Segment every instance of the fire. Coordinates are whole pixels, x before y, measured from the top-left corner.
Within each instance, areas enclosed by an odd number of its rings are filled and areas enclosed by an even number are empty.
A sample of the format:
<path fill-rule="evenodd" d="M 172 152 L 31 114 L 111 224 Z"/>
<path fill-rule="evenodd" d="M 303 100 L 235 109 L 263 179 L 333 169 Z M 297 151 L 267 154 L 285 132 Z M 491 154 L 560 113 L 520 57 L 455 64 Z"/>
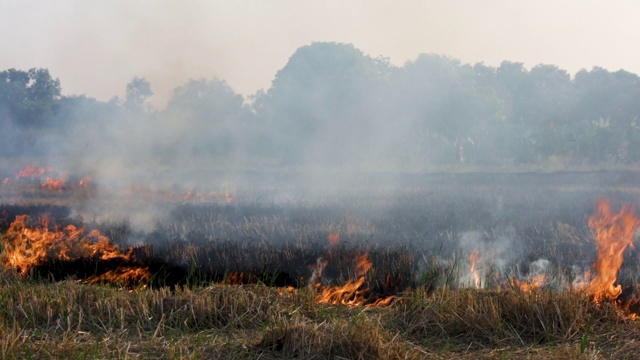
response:
<path fill-rule="evenodd" d="M 185 194 L 182 199 L 183 201 L 187 201 L 193 198 L 194 194 L 194 190 L 195 189 L 191 188 Z"/>
<path fill-rule="evenodd" d="M 51 190 L 56 190 L 60 192 L 64 189 L 66 182 L 66 180 L 62 178 L 57 179 L 55 178 L 48 177 L 42 182 L 41 187 L 44 188 Z"/>
<path fill-rule="evenodd" d="M 61 229 L 51 228 L 48 217 L 41 218 L 39 226 L 29 226 L 29 219 L 27 215 L 19 215 L 9 227 L 6 234 L 1 237 L 3 247 L 2 260 L 5 267 L 16 269 L 23 276 L 28 275 L 31 269 L 52 260 L 64 260 L 71 261 L 85 258 L 89 259 L 106 260 L 120 259 L 124 261 L 131 261 L 133 257 L 133 248 L 126 253 L 122 253 L 117 245 L 111 243 L 107 237 L 103 235 L 97 230 L 93 230 L 89 234 L 85 234 L 85 229 L 70 224 Z M 149 275 L 136 275 L 142 278 Z M 114 270 L 115 274 L 123 270 Z"/>
<path fill-rule="evenodd" d="M 9 185 L 11 181 L 9 177 L 8 177 L 4 179 L 2 183 L 4 184 L 2 185 Z"/>
<path fill-rule="evenodd" d="M 349 280 L 345 285 L 341 286 L 328 287 L 324 288 L 320 294 L 316 296 L 316 300 L 321 303 L 338 304 L 353 306 L 359 306 L 364 304 L 365 300 L 365 296 L 369 289 L 361 288 L 365 281 L 365 275 L 372 265 L 368 258 L 368 253 L 356 256 L 356 272 L 358 279 L 356 280 Z"/>
<path fill-rule="evenodd" d="M 106 283 L 115 284 L 128 287 L 132 287 L 141 284 L 148 284 L 151 280 L 151 273 L 148 267 L 119 267 L 99 275 L 93 276 L 81 281 L 82 283 L 89 284 L 95 284 Z M 147 285 L 142 285 L 143 289 Z"/>
<path fill-rule="evenodd" d="M 479 251 L 480 250 L 476 249 L 469 255 L 470 267 L 470 272 L 474 278 L 474 284 L 475 288 L 481 288 L 481 278 L 478 270 L 477 267 L 476 269 L 478 261 Z"/>
<path fill-rule="evenodd" d="M 340 234 L 338 233 L 330 232 L 327 238 L 329 245 L 329 257 L 333 257 L 333 250 L 336 245 L 340 242 Z"/>
<path fill-rule="evenodd" d="M 595 302 L 599 302 L 606 299 L 615 301 L 622 292 L 622 287 L 616 284 L 618 274 L 623 262 L 623 256 L 626 249 L 633 246 L 634 233 L 636 228 L 640 223 L 640 219 L 635 216 L 635 211 L 630 205 L 624 205 L 618 213 L 614 215 L 608 200 L 602 198 L 598 203 L 596 212 L 589 220 L 589 227 L 595 230 L 595 238 L 598 254 L 597 259 L 593 267 L 595 274 L 586 288 L 586 292 L 594 297 Z"/>
<path fill-rule="evenodd" d="M 19 171 L 16 175 L 16 180 L 23 178 L 29 178 L 34 179 L 39 178 L 46 174 L 55 171 L 51 168 L 46 168 L 35 165 L 30 165 Z"/>
<path fill-rule="evenodd" d="M 66 180 L 65 176 L 61 176 L 59 172 L 52 168 L 48 168 L 35 165 L 29 165 L 17 173 L 15 177 L 16 180 L 25 179 L 36 180 L 41 180 L 41 184 L 41 188 L 61 192 L 63 191 L 66 185 Z M 4 184 L 9 184 L 9 178 L 4 180 Z M 44 181 L 40 179 L 44 177 Z"/>
<path fill-rule="evenodd" d="M 231 194 L 228 192 L 225 193 L 226 202 L 229 204 L 234 203 L 235 199 L 235 197 Z"/>
<path fill-rule="evenodd" d="M 523 292 L 527 293 L 531 293 L 534 289 L 538 289 L 545 285 L 548 277 L 544 274 L 539 274 L 532 277 L 530 281 L 518 280 L 515 276 L 510 278 L 510 283 L 512 287 L 518 289 Z"/>
<path fill-rule="evenodd" d="M 372 267 L 372 263 L 368 260 L 368 251 L 361 255 L 356 255 L 355 259 L 356 267 L 356 279 L 348 280 L 343 286 L 324 286 L 321 282 L 322 274 L 329 262 L 320 257 L 318 258 L 315 265 L 311 267 L 313 272 L 308 285 L 310 289 L 321 291 L 316 296 L 316 301 L 320 303 L 339 305 L 356 306 L 360 306 L 365 305 L 369 307 L 376 306 L 386 306 L 390 304 L 395 300 L 394 296 L 378 299 L 372 303 L 367 304 L 369 289 L 363 287 L 366 280 L 365 276 Z M 327 238 L 329 245 L 329 256 L 331 257 L 333 247 L 339 243 L 340 239 L 339 233 L 334 232 L 330 232 Z"/>
<path fill-rule="evenodd" d="M 292 297 L 295 292 L 295 288 L 292 286 L 286 286 L 288 287 L 279 288 L 278 291 L 279 296 L 284 297 L 288 297 L 286 298 Z"/>
<path fill-rule="evenodd" d="M 251 273 L 247 273 L 235 271 L 228 273 L 222 283 L 228 285 L 241 285 L 246 284 L 257 283 L 258 279 L 256 275 Z"/>
<path fill-rule="evenodd" d="M 357 279 L 348 280 L 347 283 L 341 286 L 331 286 L 322 288 L 321 293 L 316 296 L 316 302 L 337 305 L 358 306 L 362 306 L 366 304 L 367 300 L 368 289 L 363 287 L 366 273 L 371 269 L 372 265 L 368 258 L 368 252 L 361 255 L 356 255 L 356 271 Z M 383 299 L 378 299 L 372 303 L 365 306 L 386 306 L 391 304 L 396 298 L 391 296 Z"/>
<path fill-rule="evenodd" d="M 340 240 L 340 236 L 339 233 L 330 233 L 327 238 L 327 241 L 328 239 L 330 249 L 337 245 L 338 244 Z"/>

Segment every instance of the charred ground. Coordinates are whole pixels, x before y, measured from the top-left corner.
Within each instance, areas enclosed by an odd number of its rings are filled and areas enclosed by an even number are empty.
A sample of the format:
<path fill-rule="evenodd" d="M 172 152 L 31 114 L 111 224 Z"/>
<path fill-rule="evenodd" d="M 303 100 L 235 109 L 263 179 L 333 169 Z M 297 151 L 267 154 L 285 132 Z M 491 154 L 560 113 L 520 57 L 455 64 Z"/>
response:
<path fill-rule="evenodd" d="M 548 260 L 555 275 L 571 279 L 573 268 L 589 269 L 596 255 L 591 233 L 586 225 L 598 198 L 605 197 L 612 199 L 614 207 L 624 203 L 639 204 L 639 195 L 632 186 L 639 175 L 631 172 L 593 173 L 530 174 L 441 174 L 405 177 L 400 190 L 384 186 L 383 181 L 349 192 L 335 193 L 330 196 L 297 202 L 291 198 L 277 199 L 270 190 L 255 191 L 231 204 L 205 201 L 158 201 L 157 207 L 165 210 L 150 230 L 140 230 L 127 218 L 98 221 L 85 218 L 71 207 L 77 195 L 49 194 L 51 201 L 31 203 L 29 197 L 18 204 L 0 204 L 0 231 L 4 232 L 16 215 L 28 214 L 34 221 L 45 214 L 52 218 L 52 227 L 63 227 L 70 224 L 90 230 L 96 229 L 123 248 L 134 246 L 136 255 L 132 263 L 114 262 L 108 263 L 91 259 L 68 261 L 54 260 L 40 265 L 32 271 L 37 278 L 82 278 L 119 266 L 151 266 L 155 286 L 177 286 L 196 280 L 200 283 L 229 281 L 243 283 L 263 282 L 270 285 L 304 287 L 318 258 L 328 261 L 323 281 L 340 283 L 352 276 L 354 256 L 368 251 L 374 269 L 366 278 L 372 293 L 385 295 L 420 286 L 460 285 L 462 273 L 446 274 L 454 262 L 459 266 L 468 262 L 467 257 L 474 249 L 494 249 L 492 262 L 483 264 L 504 276 L 526 276 L 531 263 L 539 259 Z M 638 263 L 636 254 L 629 253 L 621 278 L 635 285 Z M 340 241 L 331 247 L 326 239 L 333 233 Z M 21 190 L 33 195 L 33 186 L 28 184 Z M 20 188 L 13 185 L 13 195 L 20 194 Z"/>
<path fill-rule="evenodd" d="M 404 178 L 401 187 L 376 183 L 323 197 L 305 195 L 306 189 L 286 189 L 286 196 L 270 187 L 242 192 L 239 188 L 234 203 L 217 196 L 180 200 L 180 196 L 145 193 L 127 200 L 142 203 L 152 198 L 161 215 L 150 228 L 141 229 L 129 218 L 99 220 L 88 211 L 77 211 L 78 193 L 58 192 L 0 205 L 0 233 L 4 235 L 16 216 L 28 214 L 32 222 L 49 215 L 51 229 L 72 225 L 88 232 L 98 230 L 124 250 L 130 248 L 134 255 L 129 259 L 102 260 L 96 257 L 70 260 L 51 259 L 32 268 L 25 279 L 8 269 L 2 273 L 0 295 L 8 304 L 0 313 L 7 329 L 13 323 L 18 333 L 5 338 L 16 343 L 20 337 L 47 343 L 38 332 L 57 334 L 55 355 L 76 354 L 117 357 L 125 354 L 135 357 L 153 350 L 157 356 L 170 358 L 179 351 L 237 358 L 317 357 L 322 358 L 448 358 L 553 357 L 618 358 L 637 353 L 638 347 L 633 340 L 640 331 L 635 321 L 625 317 L 614 303 L 595 304 L 585 294 L 567 290 L 596 260 L 593 232 L 587 225 L 599 198 L 608 197 L 615 210 L 623 204 L 640 204 L 640 194 L 635 186 L 638 175 L 632 172 L 558 174 L 435 174 Z M 308 286 L 317 262 L 327 261 L 320 282 L 325 286 L 340 285 L 356 277 L 355 259 L 366 253 L 372 266 L 365 276 L 368 302 L 394 295 L 392 307 L 362 310 L 319 304 Z M 619 301 L 635 300 L 640 266 L 636 250 L 626 251 L 618 283 L 624 286 Z M 117 286 L 98 286 L 91 280 L 113 269 L 148 268 L 152 277 L 105 283 Z M 469 273 L 469 254 L 478 248 L 481 257 L 482 289 L 474 289 Z M 516 290 L 517 281 L 528 282 L 542 264 L 549 279 L 542 287 L 526 291 Z M 23 357 L 27 348 L 8 345 L 8 357 Z M 20 187 L 13 183 L 10 198 L 20 198 Z M 137 328 L 136 340 L 118 329 Z M 116 197 L 99 200 L 106 204 L 119 204 L 123 199 Z M 47 355 L 45 348 L 28 347 L 34 354 Z M 82 209 L 96 208 L 96 204 L 80 203 Z M 19 304 L 32 302 L 26 310 Z M 34 185 L 24 190 L 33 193 Z"/>

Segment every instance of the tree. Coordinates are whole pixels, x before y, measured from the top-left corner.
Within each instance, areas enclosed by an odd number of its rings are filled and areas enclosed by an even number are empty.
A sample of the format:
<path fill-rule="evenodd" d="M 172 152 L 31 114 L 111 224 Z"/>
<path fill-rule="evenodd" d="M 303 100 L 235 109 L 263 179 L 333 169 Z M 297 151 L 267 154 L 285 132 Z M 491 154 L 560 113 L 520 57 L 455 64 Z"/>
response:
<path fill-rule="evenodd" d="M 153 95 L 150 83 L 144 78 L 136 77 L 127 84 L 126 91 L 126 95 L 124 104 L 125 108 L 132 112 L 141 112 L 144 110 L 143 106 L 146 100 Z"/>
<path fill-rule="evenodd" d="M 374 59 L 364 54 L 352 45 L 348 44 L 318 42 L 300 48 L 293 54 L 284 68 L 277 73 L 270 89 L 257 98 L 255 106 L 259 116 L 268 126 L 280 154 L 286 163 L 295 163 L 305 161 L 336 163 L 350 161 L 367 156 L 371 135 L 380 104 L 381 86 L 389 75 L 390 64 L 383 58 Z"/>
<path fill-rule="evenodd" d="M 445 141 L 446 147 L 442 153 L 436 156 L 440 162 L 466 162 L 468 158 L 466 148 L 470 146 L 476 147 L 481 146 L 487 148 L 487 144 L 491 139 L 488 132 L 493 121 L 498 118 L 499 104 L 496 93 L 492 86 L 495 82 L 495 72 L 489 68 L 482 66 L 461 65 L 459 61 L 444 56 L 429 54 L 422 54 L 413 62 L 407 63 L 402 70 L 401 77 L 402 94 L 406 94 L 407 100 L 404 106 L 414 110 L 415 121 L 419 126 L 421 134 L 430 134 L 432 138 L 425 138 L 421 140 L 426 147 L 425 151 L 438 152 L 443 150 L 431 145 L 435 136 Z M 485 161 L 477 151 L 473 161 Z"/>
<path fill-rule="evenodd" d="M 25 72 L 20 70 L 12 69 L 0 72 L 0 106 L 2 121 L 11 122 L 16 125 L 25 127 L 40 126 L 46 125 L 53 115 L 57 102 L 60 98 L 61 89 L 59 80 L 51 77 L 47 69 L 38 69 L 34 68 Z"/>
<path fill-rule="evenodd" d="M 244 102 L 244 97 L 238 94 L 224 81 L 219 79 L 210 80 L 191 80 L 185 85 L 174 90 L 173 94 L 163 116 L 169 122 L 168 126 L 174 129 L 180 129 L 182 136 L 181 142 L 187 140 L 192 151 L 213 154 L 226 154 L 243 148 L 247 145 L 245 141 L 251 131 L 252 114 Z"/>
<path fill-rule="evenodd" d="M 504 61 L 497 70 L 497 76 L 500 84 L 504 90 L 507 113 L 506 125 L 509 129 L 510 136 L 506 137 L 510 150 L 517 162 L 533 162 L 546 159 L 553 155 L 564 155 L 568 150 L 568 145 L 570 119 L 569 112 L 575 99 L 574 87 L 569 74 L 553 65 L 540 64 L 527 71 L 521 63 L 515 63 Z"/>

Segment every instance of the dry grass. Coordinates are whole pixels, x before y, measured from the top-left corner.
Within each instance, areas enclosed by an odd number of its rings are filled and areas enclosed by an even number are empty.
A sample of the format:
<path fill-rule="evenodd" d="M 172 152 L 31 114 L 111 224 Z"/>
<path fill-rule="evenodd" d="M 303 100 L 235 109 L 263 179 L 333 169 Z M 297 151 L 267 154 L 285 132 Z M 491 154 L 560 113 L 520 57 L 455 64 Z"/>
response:
<path fill-rule="evenodd" d="M 72 281 L 47 282 L 46 272 L 40 281 L 20 278 L 14 271 L 0 272 L 0 359 L 53 358 L 78 359 L 194 359 L 198 358 L 259 359 L 515 359 L 634 359 L 640 354 L 640 324 L 623 316 L 611 303 L 595 304 L 584 294 L 559 292 L 560 285 L 571 281 L 568 265 L 591 265 L 594 247 L 585 221 L 593 209 L 582 202 L 547 201 L 548 197 L 527 195 L 504 205 L 504 212 L 496 215 L 487 211 L 495 200 L 490 194 L 472 201 L 425 194 L 386 204 L 385 199 L 358 202 L 344 201 L 359 210 L 359 228 L 340 206 L 191 206 L 178 207 L 169 219 L 141 238 L 157 245 L 154 255 L 190 270 L 192 265 L 232 283 L 234 272 L 272 275 L 281 269 L 298 282 L 300 289 L 292 291 L 263 285 L 211 285 L 209 280 L 186 281 L 190 287 L 162 288 L 163 283 L 152 284 L 150 289 L 129 291 L 107 286 L 85 285 Z M 504 291 L 457 289 L 467 255 L 456 253 L 457 233 L 477 228 L 482 240 L 489 243 L 504 236 L 513 237 L 518 251 L 508 266 L 526 274 L 526 265 L 534 259 L 550 259 L 552 286 L 529 293 L 508 289 Z M 366 248 L 375 267 L 367 275 L 367 286 L 373 295 L 397 295 L 401 299 L 388 308 L 354 308 L 319 304 L 303 284 L 318 256 L 331 260 L 325 273 L 333 286 L 353 277 L 353 257 Z M 125 224 L 106 224 L 99 229 L 121 241 L 134 235 Z M 638 262 L 636 257 L 624 260 L 632 281 L 637 277 Z M 327 250 L 327 234 L 339 230 L 342 243 Z M 5 223 L 25 209 L 18 207 L 5 207 Z M 436 258 L 459 260 L 441 264 Z M 64 208 L 56 218 L 66 219 Z M 518 273 L 503 273 L 502 280 Z M 34 214 L 48 209 L 35 207 Z"/>
<path fill-rule="evenodd" d="M 591 330 L 603 330 L 599 326 L 603 324 L 618 326 L 624 322 L 619 313 L 611 304 L 595 304 L 582 293 L 559 294 L 540 290 L 529 293 L 514 290 L 503 292 L 465 289 L 454 291 L 437 291 L 430 295 L 417 290 L 412 296 L 396 307 L 393 322 L 396 329 L 404 331 L 409 338 L 416 342 L 450 341 L 460 338 L 464 343 L 493 346 L 545 344 L 580 340 L 584 334 Z"/>
<path fill-rule="evenodd" d="M 259 285 L 245 286 L 216 285 L 192 289 L 127 291 L 105 286 L 84 285 L 69 281 L 45 284 L 21 281 L 3 273 L 0 291 L 0 359 L 49 358 L 91 359 L 96 358 L 130 359 L 253 358 L 269 359 L 292 358 L 317 359 L 391 359 L 450 358 L 454 356 L 462 359 L 539 358 L 574 358 L 595 359 L 635 357 L 640 349 L 640 324 L 622 317 L 611 304 L 595 304 L 582 294 L 560 294 L 541 291 L 529 295 L 518 291 L 492 292 L 477 290 L 439 290 L 430 294 L 420 289 L 404 295 L 402 301 L 388 308 L 353 308 L 317 304 L 307 289 L 291 291 Z"/>

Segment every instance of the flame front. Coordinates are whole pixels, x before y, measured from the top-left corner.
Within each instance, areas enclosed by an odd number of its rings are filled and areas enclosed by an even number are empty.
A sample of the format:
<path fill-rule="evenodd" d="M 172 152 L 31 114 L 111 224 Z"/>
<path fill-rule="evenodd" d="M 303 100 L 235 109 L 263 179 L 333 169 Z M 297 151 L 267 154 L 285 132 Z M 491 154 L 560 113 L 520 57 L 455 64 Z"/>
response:
<path fill-rule="evenodd" d="M 151 280 L 151 273 L 148 267 L 119 267 L 112 270 L 110 270 L 102 274 L 90 277 L 82 281 L 82 283 L 89 284 L 109 283 L 129 287 L 133 287 L 142 284 L 148 284 Z M 146 287 L 146 285 L 142 285 L 142 289 Z"/>
<path fill-rule="evenodd" d="M 634 232 L 640 221 L 635 215 L 634 209 L 625 204 L 618 213 L 614 215 L 608 200 L 603 199 L 598 202 L 597 211 L 589 220 L 589 227 L 595 230 L 595 238 L 598 254 L 597 259 L 593 267 L 595 274 L 586 288 L 586 292 L 594 297 L 595 302 L 599 302 L 606 299 L 615 300 L 622 292 L 621 285 L 615 285 L 619 271 L 622 265 L 624 252 L 629 247 L 633 247 Z"/>
<path fill-rule="evenodd" d="M 89 234 L 85 234 L 85 229 L 70 225 L 60 229 L 50 229 L 48 217 L 40 218 L 40 226 L 28 226 L 28 215 L 19 215 L 1 238 L 4 249 L 2 256 L 3 266 L 15 269 L 23 276 L 28 275 L 31 269 L 52 260 L 62 260 L 71 261 L 81 259 L 94 259 L 104 261 L 118 259 L 131 263 L 134 257 L 132 248 L 126 253 L 122 253 L 117 245 L 111 243 L 107 237 L 103 235 L 97 230 L 93 230 Z M 105 281 L 116 283 L 121 281 L 128 282 L 139 280 L 148 281 L 151 275 L 146 268 L 130 264 L 126 269 L 116 268 L 104 274 L 87 279 L 89 283 Z"/>

